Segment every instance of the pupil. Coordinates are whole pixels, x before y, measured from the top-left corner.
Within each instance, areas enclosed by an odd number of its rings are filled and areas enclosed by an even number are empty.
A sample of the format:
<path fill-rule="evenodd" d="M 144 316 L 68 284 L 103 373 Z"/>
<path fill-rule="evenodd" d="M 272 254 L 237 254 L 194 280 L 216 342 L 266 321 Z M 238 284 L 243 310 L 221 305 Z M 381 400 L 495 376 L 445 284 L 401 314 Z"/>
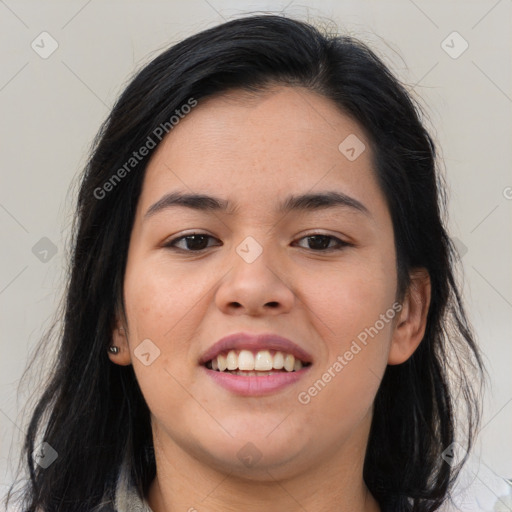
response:
<path fill-rule="evenodd" d="M 201 245 L 204 245 L 204 240 L 205 242 L 206 238 L 204 235 L 189 235 L 187 238 L 187 245 L 188 249 L 195 249 L 200 250 L 204 248 L 206 247 L 201 247 Z M 189 242 L 192 240 L 192 243 Z M 200 243 L 203 242 L 203 244 Z"/>
<path fill-rule="evenodd" d="M 309 243 L 311 248 L 316 249 L 324 249 L 328 247 L 329 243 L 328 237 L 321 235 L 315 235 L 308 237 L 311 240 L 309 241 L 313 240 L 313 244 Z M 324 242 L 317 243 L 320 241 L 318 240 L 322 241 Z M 313 247 L 311 247 L 312 244 Z"/>

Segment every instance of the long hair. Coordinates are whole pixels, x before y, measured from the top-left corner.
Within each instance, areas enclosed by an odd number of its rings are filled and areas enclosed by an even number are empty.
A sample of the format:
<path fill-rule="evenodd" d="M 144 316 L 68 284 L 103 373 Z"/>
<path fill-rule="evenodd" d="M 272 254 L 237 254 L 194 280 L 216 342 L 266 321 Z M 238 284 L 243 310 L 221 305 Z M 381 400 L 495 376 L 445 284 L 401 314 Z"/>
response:
<path fill-rule="evenodd" d="M 163 136 L 173 128 L 169 120 L 186 105 L 235 88 L 256 93 L 274 85 L 306 88 L 331 100 L 338 109 L 358 122 L 368 135 L 374 152 L 374 169 L 391 214 L 395 237 L 399 292 L 404 293 L 409 283 L 409 272 L 418 267 L 426 268 L 431 277 L 431 300 L 424 339 L 406 363 L 387 367 L 376 398 L 363 475 L 366 485 L 382 506 L 393 502 L 399 510 L 434 512 L 446 499 L 461 465 L 448 464 L 443 455 L 456 439 L 456 406 L 464 405 L 461 424 L 468 428 L 459 442 L 468 451 L 472 445 L 480 416 L 479 384 L 484 373 L 482 359 L 464 310 L 455 276 L 456 252 L 445 229 L 445 193 L 433 141 L 424 126 L 420 107 L 372 50 L 353 37 L 326 33 L 305 22 L 274 15 L 251 15 L 202 31 L 165 50 L 139 71 L 121 94 L 94 141 L 89 159 L 81 177 L 71 246 L 70 265 L 62 314 L 63 324 L 53 370 L 31 416 L 22 451 L 29 476 L 23 493 L 23 508 L 29 512 L 91 511 L 106 493 L 112 494 L 119 468 L 125 459 L 137 490 L 144 495 L 156 473 L 149 412 L 131 366 L 113 365 L 107 356 L 116 311 L 124 312 L 123 284 L 130 234 L 147 164 Z M 34 462 L 32 453 L 43 440 L 59 454 L 56 461 L 44 469 Z M 141 147 L 152 145 L 145 156 L 131 160 Z"/>

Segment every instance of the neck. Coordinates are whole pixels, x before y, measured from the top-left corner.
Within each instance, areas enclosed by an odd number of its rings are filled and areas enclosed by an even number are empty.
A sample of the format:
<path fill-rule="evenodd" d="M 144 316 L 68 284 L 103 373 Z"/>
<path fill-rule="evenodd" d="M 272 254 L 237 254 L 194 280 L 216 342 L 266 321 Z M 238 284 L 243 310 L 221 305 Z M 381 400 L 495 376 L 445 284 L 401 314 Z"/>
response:
<path fill-rule="evenodd" d="M 365 485 L 362 474 L 367 435 L 367 428 L 361 428 L 355 436 L 347 440 L 344 445 L 334 449 L 319 464 L 309 464 L 306 471 L 298 472 L 289 469 L 262 468 L 253 478 L 237 476 L 236 471 L 222 470 L 191 456 L 167 438 L 162 444 L 163 432 L 154 433 L 157 475 L 151 484 L 146 499 L 153 512 L 173 512 L 178 511 L 199 512 L 227 512 L 243 510 L 247 512 L 281 512 L 285 510 L 292 512 L 315 511 L 338 512 L 380 512 L 379 505 Z"/>

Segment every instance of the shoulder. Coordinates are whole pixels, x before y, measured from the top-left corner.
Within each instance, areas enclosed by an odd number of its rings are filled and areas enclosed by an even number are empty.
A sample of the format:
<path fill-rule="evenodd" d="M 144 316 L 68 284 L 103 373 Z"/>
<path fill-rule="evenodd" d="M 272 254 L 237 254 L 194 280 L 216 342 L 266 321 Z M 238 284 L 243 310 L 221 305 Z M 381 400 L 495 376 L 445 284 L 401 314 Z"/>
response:
<path fill-rule="evenodd" d="M 507 512 L 512 511 L 512 481 L 496 474 L 484 463 L 471 457 L 461 471 L 457 480 L 445 502 L 436 512 Z M 393 503 L 381 504 L 381 512 L 409 512 L 413 509 L 411 505 L 399 504 L 397 500 Z"/>
<path fill-rule="evenodd" d="M 440 512 L 503 512 L 512 510 L 512 482 L 504 477 L 497 474 L 488 467 L 483 461 L 479 460 L 475 457 L 471 457 L 463 468 L 451 493 L 450 499 L 444 507 L 440 509 Z"/>

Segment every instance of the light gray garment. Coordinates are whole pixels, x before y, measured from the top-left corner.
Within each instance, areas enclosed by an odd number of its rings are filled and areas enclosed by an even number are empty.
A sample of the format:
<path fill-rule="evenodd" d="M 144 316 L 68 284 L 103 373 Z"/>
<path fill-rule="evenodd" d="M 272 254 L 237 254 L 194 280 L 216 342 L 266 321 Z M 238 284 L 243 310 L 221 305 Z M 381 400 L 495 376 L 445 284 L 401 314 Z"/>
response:
<path fill-rule="evenodd" d="M 123 465 L 119 473 L 116 489 L 115 500 L 115 512 L 153 512 L 145 499 L 140 497 L 129 476 L 129 474 L 126 470 L 126 466 Z"/>

